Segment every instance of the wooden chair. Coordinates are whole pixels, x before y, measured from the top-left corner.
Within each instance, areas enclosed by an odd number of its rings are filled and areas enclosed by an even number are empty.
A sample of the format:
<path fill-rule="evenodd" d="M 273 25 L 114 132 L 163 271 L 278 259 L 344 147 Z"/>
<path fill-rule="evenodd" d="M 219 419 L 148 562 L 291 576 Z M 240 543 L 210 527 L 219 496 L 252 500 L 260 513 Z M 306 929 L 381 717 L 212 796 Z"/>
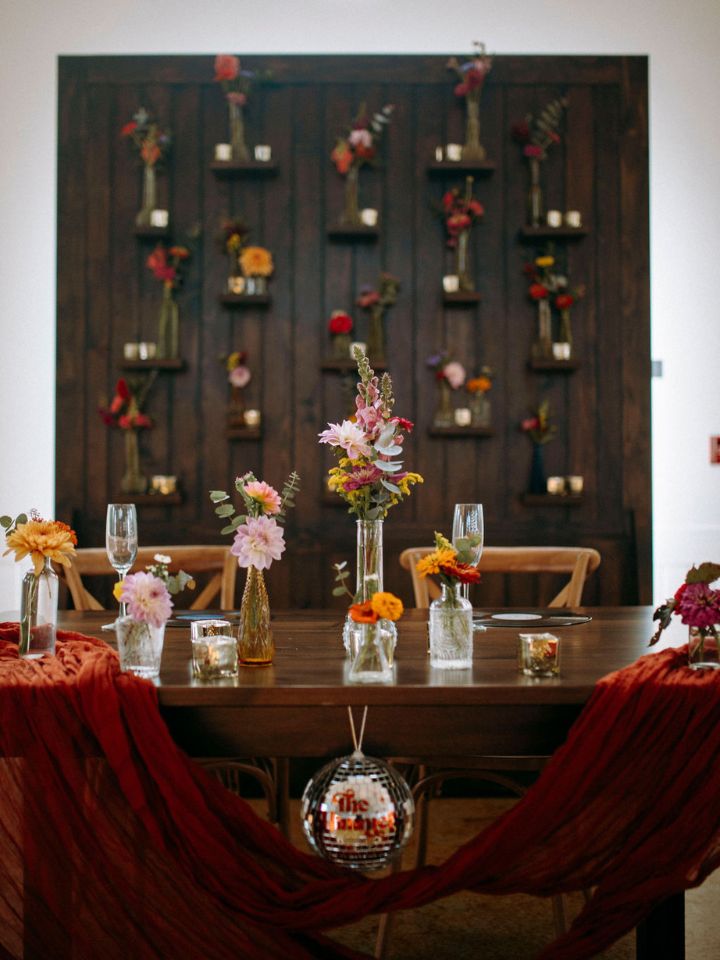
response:
<path fill-rule="evenodd" d="M 153 562 L 155 554 L 164 554 L 171 557 L 169 568 L 172 573 L 181 569 L 194 576 L 210 578 L 197 594 L 187 594 L 193 598 L 188 607 L 192 610 L 202 610 L 213 608 L 214 601 L 219 597 L 219 604 L 214 608 L 222 610 L 234 609 L 235 584 L 238 567 L 236 558 L 230 552 L 228 546 L 211 545 L 153 546 L 139 548 L 132 572 L 140 571 Z M 118 576 L 110 564 L 104 548 L 79 548 L 70 566 L 60 568 L 60 573 L 65 579 L 76 610 L 102 610 L 104 606 L 86 589 L 82 577 L 87 576 Z"/>
<path fill-rule="evenodd" d="M 549 758 L 544 756 L 489 756 L 468 758 L 457 765 L 439 765 L 424 758 L 393 758 L 394 763 L 405 768 L 410 778 L 414 779 L 413 796 L 418 806 L 418 840 L 416 865 L 424 865 L 427 850 L 429 807 L 430 798 L 439 791 L 443 783 L 452 779 L 474 779 L 499 785 L 521 798 L 527 787 L 512 775 L 540 772 Z M 580 607 L 586 578 L 599 566 L 602 558 L 596 549 L 582 547 L 486 547 L 478 567 L 482 573 L 517 574 L 569 574 L 569 580 L 544 607 Z M 420 577 L 416 570 L 417 561 L 433 551 L 434 547 L 407 548 L 400 554 L 400 565 L 411 572 L 416 608 L 429 608 L 430 600 L 440 595 L 439 585 L 429 577 Z M 380 919 L 375 951 L 375 958 L 385 957 L 390 934 L 391 914 L 384 914 Z M 559 896 L 552 898 L 554 924 L 557 936 L 565 932 L 566 924 L 564 899 Z"/>
<path fill-rule="evenodd" d="M 481 573 L 522 574 L 570 574 L 570 579 L 557 595 L 543 605 L 549 607 L 573 607 L 581 605 L 583 591 L 586 579 L 600 564 L 602 558 L 596 549 L 584 547 L 485 547 L 478 567 Z M 400 554 L 400 565 L 411 572 L 416 608 L 428 608 L 430 600 L 440 596 L 440 587 L 430 578 L 422 578 L 416 571 L 416 561 L 433 551 L 434 547 L 407 548 Z"/>

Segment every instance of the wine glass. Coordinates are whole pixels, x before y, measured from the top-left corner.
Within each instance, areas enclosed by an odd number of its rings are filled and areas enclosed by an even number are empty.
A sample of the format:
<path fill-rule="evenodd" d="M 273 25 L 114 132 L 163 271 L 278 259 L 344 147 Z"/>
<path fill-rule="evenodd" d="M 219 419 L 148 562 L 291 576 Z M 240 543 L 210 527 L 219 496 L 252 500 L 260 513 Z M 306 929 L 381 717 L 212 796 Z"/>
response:
<path fill-rule="evenodd" d="M 463 550 L 468 557 L 467 562 L 476 567 L 482 554 L 484 535 L 484 527 L 483 508 L 482 504 L 460 504 L 455 504 L 454 510 L 452 534 L 452 543 L 456 550 Z M 462 594 L 465 599 L 469 599 L 469 584 L 462 584 Z"/>
<path fill-rule="evenodd" d="M 119 503 L 121 504 L 108 504 L 106 520 L 106 551 L 111 565 L 118 574 L 119 580 L 123 579 L 132 566 L 136 558 L 138 546 L 137 517 L 135 504 Z M 126 616 L 126 604 L 121 601 L 119 607 L 119 617 Z M 113 629 L 115 624 L 108 624 L 102 629 Z"/>

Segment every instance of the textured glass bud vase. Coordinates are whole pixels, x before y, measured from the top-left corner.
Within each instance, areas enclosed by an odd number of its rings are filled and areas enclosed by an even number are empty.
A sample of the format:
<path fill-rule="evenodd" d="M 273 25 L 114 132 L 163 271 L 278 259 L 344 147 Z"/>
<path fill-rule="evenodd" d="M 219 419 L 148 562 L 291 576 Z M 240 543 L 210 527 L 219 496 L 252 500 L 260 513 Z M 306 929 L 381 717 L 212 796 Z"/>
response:
<path fill-rule="evenodd" d="M 151 220 L 152 212 L 157 206 L 156 171 L 153 164 L 145 164 L 143 170 L 142 193 L 142 203 L 141 208 L 136 216 L 135 221 L 137 227 L 150 227 L 152 224 Z"/>
<path fill-rule="evenodd" d="M 365 623 L 359 624 L 361 637 L 358 651 L 353 661 L 348 678 L 351 682 L 362 683 L 381 683 L 393 679 L 392 667 L 385 650 L 381 633 L 380 621 L 370 624 Z"/>
<path fill-rule="evenodd" d="M 688 665 L 693 669 L 720 669 L 720 623 L 706 627 L 689 626 L 688 647 Z"/>
<path fill-rule="evenodd" d="M 126 616 L 117 618 L 114 624 L 121 670 L 146 678 L 155 678 L 159 676 L 164 639 L 165 623 L 158 626 Z"/>
<path fill-rule="evenodd" d="M 442 583 L 442 596 L 431 603 L 429 617 L 430 657 L 431 666 L 447 669 L 466 669 L 472 667 L 473 641 L 472 608 L 470 601 L 463 598 L 460 592 L 461 584 L 457 583 L 450 587 Z"/>
<path fill-rule="evenodd" d="M 56 630 L 59 586 L 58 578 L 53 569 L 49 558 L 45 558 L 44 565 L 37 577 L 32 569 L 25 574 L 22 584 L 19 655 L 24 658 L 35 659 L 45 655 L 52 655 L 55 651 Z"/>
<path fill-rule="evenodd" d="M 241 605 L 238 645 L 238 659 L 240 663 L 250 666 L 266 666 L 271 664 L 274 656 L 274 644 L 270 621 L 270 613 L 269 600 L 262 571 L 250 565 L 247 572 L 247 577 Z"/>
<path fill-rule="evenodd" d="M 374 593 L 383 591 L 383 520 L 357 520 L 356 562 L 356 584 L 355 603 L 361 603 L 371 599 Z M 354 661 L 359 651 L 363 638 L 362 624 L 355 623 L 348 615 L 345 622 L 343 633 L 343 641 L 347 653 Z M 388 658 L 391 663 L 397 637 L 397 631 L 394 622 L 382 618 L 378 623 L 382 642 Z"/>

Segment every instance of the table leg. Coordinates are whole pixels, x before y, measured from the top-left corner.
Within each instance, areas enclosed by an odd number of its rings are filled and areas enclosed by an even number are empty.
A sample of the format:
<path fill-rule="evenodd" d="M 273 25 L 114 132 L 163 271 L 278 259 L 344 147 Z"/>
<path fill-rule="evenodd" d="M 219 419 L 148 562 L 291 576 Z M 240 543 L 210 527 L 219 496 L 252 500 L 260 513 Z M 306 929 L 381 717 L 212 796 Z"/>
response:
<path fill-rule="evenodd" d="M 670 960 L 685 960 L 685 926 L 684 893 L 679 893 L 664 901 L 655 908 L 637 928 L 636 935 L 636 960 L 657 960 L 661 957 Z"/>

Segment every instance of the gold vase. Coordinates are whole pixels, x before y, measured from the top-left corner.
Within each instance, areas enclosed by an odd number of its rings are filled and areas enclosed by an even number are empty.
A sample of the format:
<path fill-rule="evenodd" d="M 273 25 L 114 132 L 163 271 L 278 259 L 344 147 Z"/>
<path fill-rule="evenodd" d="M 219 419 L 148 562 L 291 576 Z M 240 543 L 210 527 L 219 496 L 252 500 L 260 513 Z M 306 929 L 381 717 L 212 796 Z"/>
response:
<path fill-rule="evenodd" d="M 274 656 L 274 644 L 270 622 L 270 613 L 269 600 L 262 571 L 250 565 L 247 572 L 247 577 L 241 604 L 238 646 L 238 659 L 240 663 L 251 666 L 266 666 L 271 664 Z"/>

